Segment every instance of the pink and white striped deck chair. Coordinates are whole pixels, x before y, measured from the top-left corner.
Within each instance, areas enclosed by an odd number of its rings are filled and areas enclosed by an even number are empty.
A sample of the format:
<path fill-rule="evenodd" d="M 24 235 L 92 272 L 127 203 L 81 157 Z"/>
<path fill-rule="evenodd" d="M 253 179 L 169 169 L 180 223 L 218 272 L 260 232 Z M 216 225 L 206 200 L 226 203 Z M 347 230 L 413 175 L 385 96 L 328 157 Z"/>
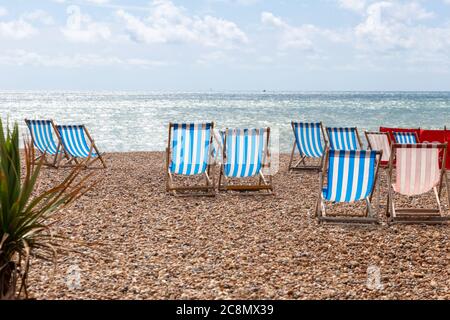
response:
<path fill-rule="evenodd" d="M 390 155 L 391 151 L 391 143 L 389 133 L 385 132 L 375 132 L 365 131 L 366 141 L 367 139 L 368 145 L 370 150 L 382 151 L 382 158 L 380 163 L 380 167 L 387 168 L 389 164 Z"/>
<path fill-rule="evenodd" d="M 450 217 L 444 217 L 442 210 L 440 198 L 444 175 L 446 176 L 445 166 L 447 153 L 447 143 L 443 144 L 392 144 L 391 156 L 389 165 L 387 215 L 389 217 L 389 222 L 398 223 L 441 223 L 450 220 Z M 437 208 L 396 208 L 394 199 L 395 193 L 410 197 L 421 195 L 427 193 L 433 190 L 437 204 Z M 395 182 L 392 177 L 394 166 L 394 156 L 396 161 L 396 167 Z M 447 194 L 449 194 L 450 189 L 447 182 Z M 442 156 L 440 160 L 440 151 Z"/>

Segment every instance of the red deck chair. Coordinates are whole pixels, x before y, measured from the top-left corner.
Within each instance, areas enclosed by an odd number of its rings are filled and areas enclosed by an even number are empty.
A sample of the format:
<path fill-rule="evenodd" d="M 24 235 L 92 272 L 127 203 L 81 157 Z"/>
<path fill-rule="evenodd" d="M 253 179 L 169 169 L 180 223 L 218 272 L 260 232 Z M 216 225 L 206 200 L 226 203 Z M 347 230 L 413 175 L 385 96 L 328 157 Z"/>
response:
<path fill-rule="evenodd" d="M 421 142 L 420 137 L 420 128 L 396 128 L 384 127 L 380 127 L 379 131 L 382 132 L 388 132 L 390 136 L 392 142 L 396 141 L 393 135 L 393 132 L 415 132 L 419 138 L 419 142 Z"/>
<path fill-rule="evenodd" d="M 426 142 L 433 143 L 431 142 L 438 143 L 450 143 L 450 130 L 446 129 L 442 130 L 420 130 L 420 133 L 419 138 L 421 142 L 428 143 Z M 450 171 L 450 157 L 448 156 L 447 155 L 446 162 L 446 169 Z M 440 156 L 442 157 L 442 153 Z"/>

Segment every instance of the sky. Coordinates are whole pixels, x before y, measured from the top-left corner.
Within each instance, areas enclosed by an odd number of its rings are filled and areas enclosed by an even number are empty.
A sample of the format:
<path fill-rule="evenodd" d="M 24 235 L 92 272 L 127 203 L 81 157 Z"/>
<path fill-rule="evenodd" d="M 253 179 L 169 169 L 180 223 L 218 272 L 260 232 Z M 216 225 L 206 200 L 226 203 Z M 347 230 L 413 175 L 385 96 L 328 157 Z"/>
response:
<path fill-rule="evenodd" d="M 0 90 L 84 90 L 187 91 L 271 90 L 282 91 L 334 91 L 405 90 L 422 91 L 439 90 L 450 91 L 450 0 L 304 0 L 201 0 L 189 1 L 165 0 L 0 0 Z"/>

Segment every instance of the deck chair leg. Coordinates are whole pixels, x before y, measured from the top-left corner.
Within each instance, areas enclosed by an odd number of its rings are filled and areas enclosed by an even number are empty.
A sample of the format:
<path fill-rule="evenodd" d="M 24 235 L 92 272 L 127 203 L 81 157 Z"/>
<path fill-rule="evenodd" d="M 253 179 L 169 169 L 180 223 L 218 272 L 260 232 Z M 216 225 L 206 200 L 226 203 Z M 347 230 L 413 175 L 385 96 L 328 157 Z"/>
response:
<path fill-rule="evenodd" d="M 54 156 L 52 165 L 55 167 L 57 167 L 58 154 L 57 152 Z"/>
<path fill-rule="evenodd" d="M 380 181 L 377 181 L 376 184 L 376 191 L 377 195 L 376 206 L 378 213 L 381 208 L 381 185 Z"/>
<path fill-rule="evenodd" d="M 390 199 L 391 209 L 391 217 L 390 215 L 391 220 L 395 219 L 396 217 L 395 202 L 395 198 L 394 200 L 393 195 L 391 195 L 391 201 Z"/>
<path fill-rule="evenodd" d="M 386 202 L 386 208 L 385 213 L 386 217 L 389 217 L 390 215 L 390 199 L 391 195 L 390 192 L 390 188 L 388 187 L 387 197 Z"/>
<path fill-rule="evenodd" d="M 221 190 L 222 172 L 222 166 L 221 166 L 219 171 L 218 186 L 218 190 Z"/>
<path fill-rule="evenodd" d="M 450 186 L 449 179 L 447 171 L 445 171 L 443 179 L 445 179 L 445 183 L 446 185 L 448 202 L 447 203 L 449 211 L 450 209 Z"/>
<path fill-rule="evenodd" d="M 56 156 L 57 161 L 56 162 L 56 167 L 59 167 L 64 158 L 65 157 L 63 153 L 62 152 Z"/>
<path fill-rule="evenodd" d="M 173 177 L 169 170 L 167 170 L 167 175 L 166 192 L 173 194 L 176 192 L 172 189 L 173 185 Z"/>
<path fill-rule="evenodd" d="M 263 182 L 265 186 L 269 186 L 272 184 L 268 184 L 261 170 L 260 175 L 260 184 L 261 186 L 261 181 Z M 272 191 L 269 189 L 265 190 L 270 194 Z"/>
<path fill-rule="evenodd" d="M 98 154 L 98 158 L 101 162 L 104 168 L 106 169 L 107 167 L 105 162 L 101 154 Z"/>
<path fill-rule="evenodd" d="M 319 218 L 322 216 L 322 197 L 320 194 L 316 202 L 316 217 Z"/>
<path fill-rule="evenodd" d="M 372 208 L 371 202 L 368 196 L 365 200 L 366 200 L 366 205 L 367 207 L 366 212 L 366 216 L 371 218 L 374 217 L 373 211 Z"/>
<path fill-rule="evenodd" d="M 301 162 L 302 164 L 303 159 L 302 158 L 300 159 L 295 163 L 294 167 L 298 167 Z"/>
<path fill-rule="evenodd" d="M 288 172 L 292 171 L 292 165 L 295 149 L 295 141 L 294 143 L 290 157 L 289 165 L 288 168 Z"/>
<path fill-rule="evenodd" d="M 57 146 L 55 156 L 54 154 L 53 166 L 57 168 L 59 165 L 60 160 L 58 160 L 60 157 L 61 152 L 60 150 L 62 147 L 60 142 L 59 141 Z"/>
<path fill-rule="evenodd" d="M 326 216 L 326 205 L 322 197 L 321 202 L 321 217 L 324 216 Z"/>
<path fill-rule="evenodd" d="M 436 199 L 439 212 L 440 215 L 442 215 L 442 209 L 439 195 L 436 187 L 433 188 L 435 196 Z"/>
<path fill-rule="evenodd" d="M 206 173 L 205 171 L 206 186 L 209 187 L 209 186 L 213 186 L 213 182 L 210 178 L 207 171 Z"/>
<path fill-rule="evenodd" d="M 265 184 L 263 185 L 268 185 L 268 184 L 262 172 L 260 172 L 260 182 L 262 182 Z"/>
<path fill-rule="evenodd" d="M 305 162 L 306 156 L 304 156 L 306 155 L 302 156 L 301 160 L 300 160 L 302 164 L 303 162 L 303 165 L 306 165 L 306 160 Z"/>

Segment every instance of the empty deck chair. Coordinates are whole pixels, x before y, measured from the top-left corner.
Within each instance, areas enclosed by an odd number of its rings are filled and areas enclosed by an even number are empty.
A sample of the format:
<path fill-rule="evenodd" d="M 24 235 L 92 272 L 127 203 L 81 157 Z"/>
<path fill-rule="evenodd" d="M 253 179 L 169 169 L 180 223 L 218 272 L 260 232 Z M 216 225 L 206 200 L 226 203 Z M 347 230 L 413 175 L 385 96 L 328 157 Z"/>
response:
<path fill-rule="evenodd" d="M 227 129 L 221 133 L 223 140 L 223 152 L 221 169 L 219 179 L 219 190 L 228 191 L 228 190 L 241 191 L 267 191 L 267 194 L 273 194 L 272 178 L 270 172 L 270 155 L 269 148 L 270 128 L 250 129 L 236 129 Z M 259 181 L 255 184 L 237 184 L 232 182 L 232 180 L 246 178 L 250 178 L 254 177 Z M 266 168 L 269 173 L 266 178 L 262 170 Z"/>
<path fill-rule="evenodd" d="M 320 174 L 320 181 L 319 198 L 317 203 L 316 214 L 320 222 L 343 223 L 377 223 L 378 220 L 373 211 L 371 204 L 373 194 L 377 181 L 379 160 L 383 151 L 365 150 L 332 150 L 328 149 L 326 154 L 324 166 L 323 170 Z M 341 215 L 329 216 L 326 211 L 326 202 L 341 203 L 350 203 L 361 200 L 366 200 L 366 206 L 365 216 L 351 216 Z M 326 185 L 324 188 L 325 176 L 326 178 Z"/>
<path fill-rule="evenodd" d="M 166 150 L 166 190 L 169 194 L 184 196 L 188 195 L 195 196 L 203 195 L 210 196 L 215 196 L 215 191 L 214 180 L 210 178 L 211 165 L 213 157 L 213 138 L 214 122 L 209 123 L 193 124 L 179 124 L 169 123 L 169 133 L 168 146 Z M 199 176 L 203 175 L 205 179 L 205 183 L 201 185 L 179 186 L 175 186 L 174 177 L 174 176 Z"/>
<path fill-rule="evenodd" d="M 33 144 L 38 151 L 38 156 L 34 160 L 35 162 L 42 158 L 43 158 L 43 164 L 49 166 L 57 167 L 64 156 L 59 135 L 53 120 L 31 120 L 25 119 L 28 128 L 33 142 Z"/>
<path fill-rule="evenodd" d="M 327 127 L 326 129 L 330 146 L 330 149 L 339 150 L 358 150 L 362 149 L 362 143 L 359 136 L 357 127 L 339 128 L 335 128 Z"/>
<path fill-rule="evenodd" d="M 419 143 L 419 140 L 416 132 L 393 132 L 394 142 L 400 144 L 414 144 Z"/>
<path fill-rule="evenodd" d="M 447 155 L 447 143 L 443 144 L 393 144 L 392 149 L 389 169 L 388 186 L 388 204 L 386 212 L 390 223 L 441 223 L 449 220 L 449 217 L 444 217 L 442 213 L 441 200 L 440 201 L 442 187 L 445 177 L 445 182 L 447 186 L 447 196 L 450 191 L 446 176 L 445 163 Z M 396 208 L 395 199 L 395 193 L 410 197 L 422 195 L 432 190 L 437 204 L 437 208 Z M 396 174 L 395 181 L 393 181 L 393 170 L 394 156 L 396 161 Z"/>
<path fill-rule="evenodd" d="M 311 123 L 291 122 L 291 124 L 294 134 L 295 139 L 292 150 L 289 165 L 289 171 L 296 170 L 314 170 L 321 171 L 323 164 L 324 149 L 326 148 L 327 142 L 325 138 L 324 130 L 321 122 L 317 123 Z M 301 158 L 293 165 L 292 165 L 294 158 L 295 150 L 297 150 Z M 316 160 L 317 164 L 307 164 L 305 160 L 311 161 Z"/>
<path fill-rule="evenodd" d="M 380 164 L 380 167 L 387 168 L 389 164 L 390 155 L 391 149 L 391 143 L 389 133 L 385 132 L 375 132 L 365 131 L 365 134 L 369 149 L 372 150 L 377 150 L 382 151 L 382 156 Z"/>
<path fill-rule="evenodd" d="M 68 165 L 78 165 L 81 163 L 87 167 L 91 166 L 95 161 L 99 160 L 101 163 L 103 168 L 106 168 L 106 164 L 95 143 L 84 125 L 57 125 L 57 130 L 61 139 L 64 149 L 69 158 Z"/>

